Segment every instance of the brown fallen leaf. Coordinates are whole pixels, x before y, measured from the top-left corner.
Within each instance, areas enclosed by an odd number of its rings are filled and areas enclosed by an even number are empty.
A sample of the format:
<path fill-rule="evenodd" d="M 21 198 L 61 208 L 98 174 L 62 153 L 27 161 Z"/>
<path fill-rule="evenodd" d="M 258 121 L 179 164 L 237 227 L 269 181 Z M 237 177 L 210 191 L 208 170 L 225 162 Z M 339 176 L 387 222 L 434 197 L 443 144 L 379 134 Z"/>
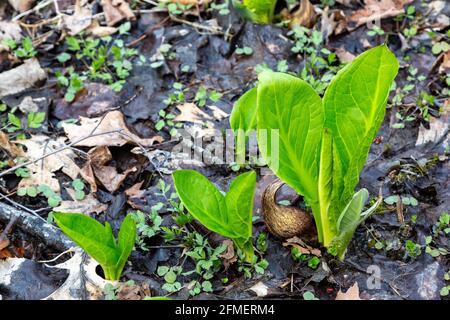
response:
<path fill-rule="evenodd" d="M 93 20 L 91 24 L 87 30 L 89 33 L 95 37 L 99 37 L 100 38 L 110 36 L 117 32 L 119 28 L 106 26 L 102 26 L 97 22 L 99 21 Z"/>
<path fill-rule="evenodd" d="M 42 69 L 37 59 L 33 58 L 25 61 L 24 64 L 10 70 L 0 73 L 0 98 L 5 96 L 19 93 L 34 86 L 39 82 L 45 80 L 47 76 L 46 72 Z"/>
<path fill-rule="evenodd" d="M 347 63 L 352 61 L 356 56 L 347 51 L 345 48 L 337 48 L 335 51 L 336 54 L 339 59 L 342 63 Z"/>
<path fill-rule="evenodd" d="M 103 9 L 108 26 L 114 26 L 120 22 L 124 20 L 135 20 L 136 18 L 133 12 L 130 8 L 130 6 L 128 2 L 124 0 L 101 0 L 101 4 L 103 7 Z"/>
<path fill-rule="evenodd" d="M 422 124 L 420 124 L 417 139 L 415 145 L 420 146 L 424 145 L 428 143 L 438 143 L 440 140 L 443 146 L 450 143 L 450 133 L 448 132 L 450 120 L 450 106 L 447 101 L 443 106 L 439 118 L 430 117 L 429 125 L 429 129 L 425 128 Z"/>
<path fill-rule="evenodd" d="M 39 110 L 39 106 L 36 104 L 31 96 L 25 96 L 18 106 L 19 109 L 22 113 L 27 114 L 31 112 L 38 112 Z"/>
<path fill-rule="evenodd" d="M 199 108 L 193 103 L 183 103 L 185 104 L 177 105 L 177 109 L 182 113 L 178 115 L 172 120 L 175 122 L 190 122 L 200 124 L 204 124 L 206 119 L 207 120 L 212 120 L 214 119 Z"/>
<path fill-rule="evenodd" d="M 0 239 L 0 251 L 1 251 L 9 246 L 10 242 L 8 239 Z"/>
<path fill-rule="evenodd" d="M 150 288 L 148 284 L 144 282 L 140 284 L 126 284 L 121 285 L 117 293 L 117 299 L 120 300 L 142 300 L 146 297 L 152 296 L 151 295 Z"/>
<path fill-rule="evenodd" d="M 20 41 L 22 37 L 21 30 L 21 29 L 17 21 L 11 22 L 13 21 L 6 21 L 0 20 L 0 52 L 1 52 L 9 49 L 6 45 L 2 44 L 4 40 L 8 39 L 12 39 L 16 41 L 16 42 Z"/>
<path fill-rule="evenodd" d="M 313 27 L 316 20 L 317 15 L 313 5 L 307 0 L 300 0 L 299 7 L 294 12 L 290 10 L 298 6 L 295 5 L 289 8 L 286 8 L 281 11 L 281 15 L 283 18 L 283 20 L 289 20 L 289 28 L 293 28 L 296 26 L 303 26 L 309 28 Z"/>
<path fill-rule="evenodd" d="M 341 10 L 331 10 L 327 7 L 321 12 L 321 32 L 324 38 L 328 43 L 328 38 L 332 35 L 341 33 L 342 26 L 342 22 L 345 21 L 345 13 Z"/>
<path fill-rule="evenodd" d="M 298 9 L 287 16 L 287 20 L 290 20 L 290 27 L 292 28 L 296 26 L 303 26 L 309 28 L 313 27 L 315 23 L 316 15 L 316 11 L 315 13 L 314 7 L 309 0 L 300 0 L 300 4 Z"/>
<path fill-rule="evenodd" d="M 85 181 L 90 185 L 91 192 L 95 193 L 96 191 L 97 193 L 97 186 L 96 181 L 90 161 L 87 161 L 83 167 L 81 168 L 80 173 Z"/>
<path fill-rule="evenodd" d="M 86 0 L 81 4 L 81 0 L 76 0 L 75 9 L 73 15 L 69 15 L 63 14 L 63 23 L 69 34 L 73 36 L 78 34 L 86 29 L 91 26 L 92 20 L 92 10 L 91 5 Z"/>
<path fill-rule="evenodd" d="M 365 5 L 364 8 L 359 10 L 354 11 L 348 20 L 349 23 L 347 27 L 348 30 L 351 31 L 364 24 L 383 19 L 394 17 L 404 12 L 403 6 L 413 2 L 413 0 L 364 0 Z"/>
<path fill-rule="evenodd" d="M 450 71 L 450 51 L 448 51 L 446 52 L 441 54 L 441 61 L 442 61 L 439 66 L 439 68 L 438 70 L 441 75 Z M 436 59 L 439 60 L 439 59 L 440 58 Z"/>
<path fill-rule="evenodd" d="M 236 262 L 238 258 L 236 253 L 235 253 L 233 241 L 232 241 L 228 239 L 222 242 L 223 245 L 226 245 L 227 248 L 225 252 L 219 255 L 220 258 L 222 258 L 225 271 L 234 263 Z"/>
<path fill-rule="evenodd" d="M 47 184 L 53 191 L 58 192 L 60 191 L 59 183 L 53 173 L 60 170 L 71 178 L 72 180 L 77 178 L 78 174 L 80 174 L 80 169 L 75 162 L 76 154 L 70 149 L 66 149 L 46 157 L 27 166 L 30 172 L 30 177 L 24 178 L 19 182 L 19 188 L 21 188 L 43 184 Z M 25 146 L 26 148 L 25 156 L 30 160 L 36 160 L 42 158 L 43 155 L 53 152 L 62 148 L 65 147 L 64 138 L 61 138 L 54 140 L 46 136 L 40 135 L 34 135 L 29 139 L 20 141 L 20 144 Z"/>
<path fill-rule="evenodd" d="M 103 212 L 107 210 L 108 206 L 99 202 L 91 192 L 90 194 L 86 195 L 83 200 L 66 200 L 62 201 L 59 206 L 53 209 L 53 210 L 57 212 L 70 213 L 80 213 L 88 215 L 92 213 L 96 213 L 98 214 Z M 75 190 L 68 188 L 66 190 L 72 199 L 75 199 Z"/>
<path fill-rule="evenodd" d="M 362 300 L 359 295 L 359 287 L 357 282 L 355 282 L 355 284 L 351 287 L 344 293 L 340 290 L 339 291 L 336 296 L 335 300 Z"/>
<path fill-rule="evenodd" d="M 144 182 L 145 181 L 142 181 L 135 184 L 131 187 L 124 191 L 127 196 L 127 202 L 133 209 L 142 210 L 147 204 L 146 196 L 148 195 L 148 190 L 143 190 L 141 189 Z"/>
<path fill-rule="evenodd" d="M 136 197 L 140 197 L 144 194 L 145 190 L 141 190 L 142 184 L 143 186 L 144 181 L 142 181 L 135 184 L 131 187 L 127 189 L 124 191 L 127 196 L 131 198 Z"/>
<path fill-rule="evenodd" d="M 26 11 L 30 9 L 33 5 L 35 1 L 36 0 L 9 0 L 10 5 L 17 11 L 21 12 L 21 13 Z"/>
<path fill-rule="evenodd" d="M 129 173 L 136 171 L 135 167 L 127 169 L 122 173 L 120 175 L 115 167 L 105 165 L 113 159 L 108 147 L 104 146 L 93 148 L 93 149 L 89 151 L 90 163 L 92 167 L 95 176 L 108 191 L 112 193 L 117 190 L 126 178 Z"/>
<path fill-rule="evenodd" d="M 0 131 L 0 149 L 4 150 L 13 158 L 20 156 L 21 157 L 25 156 L 25 154 L 23 150 L 10 141 L 8 135 L 6 134 L 2 131 Z"/>
<path fill-rule="evenodd" d="M 308 254 L 313 255 L 319 257 L 321 257 L 321 251 L 308 245 L 298 237 L 294 235 L 294 237 L 287 239 L 283 244 L 283 246 L 291 246 L 296 248 L 303 254 Z"/>
<path fill-rule="evenodd" d="M 80 125 L 75 124 L 65 123 L 62 125 L 65 132 L 71 142 L 75 142 L 83 138 L 85 139 L 75 144 L 77 146 L 85 146 L 89 147 L 104 146 L 122 146 L 128 143 L 147 147 L 152 145 L 156 142 L 162 142 L 163 138 L 159 136 L 156 136 L 152 138 L 141 138 L 132 132 L 127 128 L 123 114 L 119 111 L 113 111 L 108 113 L 104 117 L 90 118 L 80 117 Z M 87 138 L 93 131 L 94 136 Z"/>

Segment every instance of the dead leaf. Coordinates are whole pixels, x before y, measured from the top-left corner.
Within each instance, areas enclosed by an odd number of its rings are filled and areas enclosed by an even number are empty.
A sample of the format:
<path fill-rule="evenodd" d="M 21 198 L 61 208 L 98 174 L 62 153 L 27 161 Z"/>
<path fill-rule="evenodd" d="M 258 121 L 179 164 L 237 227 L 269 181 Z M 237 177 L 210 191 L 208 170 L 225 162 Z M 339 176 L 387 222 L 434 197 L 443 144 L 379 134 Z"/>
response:
<path fill-rule="evenodd" d="M 447 1 L 441 0 L 431 1 L 428 5 L 428 10 L 424 14 L 427 18 L 429 28 L 441 30 L 447 28 L 450 24 L 450 18 L 446 12 L 444 11 Z"/>
<path fill-rule="evenodd" d="M 347 51 L 345 48 L 337 48 L 335 51 L 336 54 L 339 59 L 342 63 L 347 63 L 352 61 L 356 56 Z"/>
<path fill-rule="evenodd" d="M 118 285 L 118 281 L 107 281 L 97 275 L 96 270 L 99 264 L 95 260 L 90 257 L 84 257 L 83 251 L 79 248 L 72 249 L 75 253 L 70 259 L 59 264 L 52 266 L 46 264 L 47 268 L 67 270 L 69 274 L 67 278 L 59 288 L 43 300 L 78 300 L 83 299 L 83 295 L 87 292 L 87 299 L 92 300 L 100 300 L 103 296 L 103 290 L 106 284 Z"/>
<path fill-rule="evenodd" d="M 355 284 L 351 287 L 344 293 L 340 290 L 338 292 L 335 300 L 362 300 L 359 295 L 359 287 L 357 282 L 355 282 Z"/>
<path fill-rule="evenodd" d="M 342 22 L 345 21 L 345 13 L 341 10 L 331 10 L 331 12 L 327 6 L 321 13 L 321 32 L 325 40 L 328 41 L 328 38 L 333 34 L 338 34 L 342 32 Z"/>
<path fill-rule="evenodd" d="M 145 283 L 137 284 L 128 284 L 126 283 L 120 286 L 117 293 L 117 299 L 120 300 L 142 300 L 146 297 L 148 297 L 151 295 L 150 288 L 148 284 L 144 282 Z"/>
<path fill-rule="evenodd" d="M 442 56 L 442 62 L 439 67 L 439 73 L 441 74 L 448 73 L 446 72 L 450 71 L 450 51 L 448 51 L 446 52 L 441 54 Z"/>
<path fill-rule="evenodd" d="M 5 239 L 1 240 L 0 238 L 0 251 L 1 251 L 9 246 L 10 242 L 8 239 Z"/>
<path fill-rule="evenodd" d="M 141 190 L 142 184 L 143 186 L 144 181 L 142 181 L 135 184 L 131 187 L 127 189 L 124 191 L 127 196 L 131 198 L 138 197 L 142 197 L 143 193 L 144 195 L 145 190 Z"/>
<path fill-rule="evenodd" d="M 32 112 L 38 112 L 39 110 L 39 108 L 37 104 L 36 104 L 31 96 L 27 96 L 23 98 L 23 99 L 18 106 L 18 107 L 22 113 L 26 114 Z"/>
<path fill-rule="evenodd" d="M 25 156 L 25 154 L 23 150 L 15 145 L 15 144 L 10 142 L 8 135 L 6 134 L 2 131 L 0 131 L 0 148 L 4 150 L 13 158 L 20 156 L 21 157 Z"/>
<path fill-rule="evenodd" d="M 430 117 L 429 125 L 429 129 L 426 129 L 421 123 L 419 127 L 419 131 L 416 142 L 415 146 L 420 146 L 424 145 L 428 143 L 437 143 L 442 140 L 442 144 L 444 147 L 450 145 L 450 135 L 449 131 L 450 117 L 450 104 L 445 103 L 439 117 L 440 118 Z"/>
<path fill-rule="evenodd" d="M 8 47 L 2 44 L 4 40 L 8 39 L 12 39 L 16 41 L 16 42 L 20 41 L 22 37 L 20 25 L 15 21 L 14 22 L 8 21 L 4 21 L 0 20 L 0 52 L 7 50 L 8 50 Z"/>
<path fill-rule="evenodd" d="M 81 213 L 88 215 L 92 213 L 96 213 L 98 214 L 103 212 L 107 210 L 108 206 L 99 202 L 91 192 L 90 194 L 86 195 L 83 200 L 65 200 L 61 202 L 59 206 L 53 209 L 53 210 L 57 212 L 70 213 L 76 212 Z M 75 199 L 75 190 L 67 188 L 67 192 L 68 192 L 72 199 Z"/>
<path fill-rule="evenodd" d="M 228 239 L 222 242 L 223 245 L 226 245 L 227 248 L 225 252 L 218 256 L 222 258 L 225 271 L 234 263 L 236 262 L 238 258 L 237 255 L 234 250 L 234 246 L 233 241 L 232 241 Z"/>
<path fill-rule="evenodd" d="M 21 13 L 26 11 L 30 9 L 33 5 L 35 1 L 36 0 L 9 0 L 10 5 L 17 11 L 21 12 Z"/>
<path fill-rule="evenodd" d="M 132 10 L 131 10 L 128 2 L 124 0 L 102 0 L 101 3 L 105 16 L 108 26 L 113 26 L 124 20 L 135 20 L 136 18 Z"/>
<path fill-rule="evenodd" d="M 291 246 L 296 248 L 303 254 L 308 254 L 313 255 L 319 257 L 321 257 L 321 251 L 308 245 L 303 241 L 299 238 L 295 236 L 286 240 L 283 244 L 283 246 Z"/>
<path fill-rule="evenodd" d="M 80 117 L 80 125 L 65 123 L 62 126 L 70 141 L 75 142 L 83 138 L 85 139 L 75 144 L 77 146 L 85 146 L 89 147 L 104 146 L 122 146 L 129 143 L 146 147 L 153 145 L 156 142 L 161 142 L 164 140 L 159 135 L 152 138 L 143 139 L 133 133 L 127 128 L 123 114 L 119 111 L 113 111 L 106 114 L 105 117 L 90 118 Z M 92 131 L 95 136 L 87 138 L 91 133 Z"/>
<path fill-rule="evenodd" d="M 258 297 L 266 297 L 268 293 L 269 287 L 262 282 L 260 281 L 248 289 L 249 290 L 253 291 L 257 296 Z"/>
<path fill-rule="evenodd" d="M 335 1 L 346 6 L 351 6 L 349 5 L 353 4 L 357 3 L 357 0 L 337 0 Z"/>
<path fill-rule="evenodd" d="M 32 87 L 40 81 L 46 80 L 47 76 L 46 72 L 42 69 L 37 59 L 33 58 L 25 61 L 25 63 L 17 67 L 7 71 L 0 73 L 0 98 L 4 97 L 4 96 L 16 94 L 21 92 Z"/>
<path fill-rule="evenodd" d="M 95 19 L 91 24 L 88 29 L 88 32 L 95 37 L 100 37 L 98 38 L 110 36 L 117 32 L 118 28 L 115 27 L 101 26 Z"/>
<path fill-rule="evenodd" d="M 113 192 L 117 190 L 126 178 L 129 173 L 137 171 L 135 167 L 127 169 L 120 175 L 115 167 L 105 165 L 113 159 L 108 147 L 104 146 L 93 148 L 93 149 L 89 151 L 90 161 L 93 171 L 95 176 L 109 192 Z"/>
<path fill-rule="evenodd" d="M 213 118 L 216 120 L 220 121 L 229 117 L 229 114 L 225 112 L 221 109 L 214 105 L 207 105 L 207 108 L 211 110 L 213 114 Z"/>
<path fill-rule="evenodd" d="M 184 103 L 186 104 L 176 105 L 177 109 L 182 113 L 173 119 L 173 121 L 178 122 L 190 122 L 200 124 L 204 124 L 206 119 L 207 120 L 212 120 L 214 119 L 199 108 L 193 103 Z"/>
<path fill-rule="evenodd" d="M 350 23 L 347 28 L 350 31 L 355 29 L 360 26 L 364 24 L 383 19 L 394 17 L 404 12 L 403 6 L 413 2 L 413 0 L 365 0 L 365 7 L 362 9 L 354 11 L 347 21 Z"/>
<path fill-rule="evenodd" d="M 92 10 L 91 5 L 87 2 L 81 3 L 81 0 L 77 0 L 75 4 L 75 9 L 73 15 L 63 15 L 63 22 L 66 29 L 68 29 L 70 35 L 74 36 L 86 29 L 89 28 L 92 22 Z"/>
<path fill-rule="evenodd" d="M 95 193 L 96 191 L 97 193 L 97 186 L 94 174 L 92 168 L 89 161 L 88 160 L 82 168 L 81 167 L 80 173 L 83 178 L 90 186 L 91 192 Z"/>
<path fill-rule="evenodd" d="M 300 0 L 300 4 L 297 10 L 291 13 L 286 9 L 282 11 L 282 15 L 284 20 L 290 20 L 290 27 L 293 28 L 296 26 L 303 26 L 309 28 L 313 27 L 315 22 L 316 14 L 314 7 L 309 0 Z"/>
<path fill-rule="evenodd" d="M 59 181 L 54 177 L 53 173 L 60 170 L 67 175 L 74 181 L 80 173 L 80 169 L 75 162 L 76 154 L 70 149 L 65 149 L 46 157 L 27 166 L 30 172 L 31 176 L 26 178 L 23 178 L 19 184 L 19 188 L 23 188 L 43 184 L 49 185 L 52 190 L 56 192 L 60 192 Z M 27 149 L 24 155 L 30 160 L 36 160 L 41 158 L 45 154 L 51 153 L 62 148 L 67 145 L 64 142 L 64 138 L 60 138 L 57 140 L 53 140 L 46 136 L 41 135 L 37 135 L 25 140 L 21 140 L 20 144 L 24 145 Z"/>

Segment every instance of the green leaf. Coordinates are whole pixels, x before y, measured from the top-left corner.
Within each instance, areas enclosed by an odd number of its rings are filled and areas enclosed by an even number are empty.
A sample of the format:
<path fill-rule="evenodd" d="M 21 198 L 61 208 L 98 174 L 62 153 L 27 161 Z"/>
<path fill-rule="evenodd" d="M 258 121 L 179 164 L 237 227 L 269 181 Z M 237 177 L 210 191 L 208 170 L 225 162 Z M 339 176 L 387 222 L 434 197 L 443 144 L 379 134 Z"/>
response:
<path fill-rule="evenodd" d="M 71 59 L 71 55 L 65 52 L 62 53 L 57 56 L 57 60 L 61 63 L 64 63 L 70 60 Z"/>
<path fill-rule="evenodd" d="M 318 183 L 318 191 L 320 212 L 314 211 L 314 216 L 319 235 L 321 236 L 319 240 L 326 245 L 331 242 L 335 235 L 336 231 L 336 219 L 328 214 L 330 209 L 333 183 L 333 142 L 331 133 L 328 129 L 324 129 L 320 154 L 320 163 Z"/>
<path fill-rule="evenodd" d="M 234 131 L 236 138 L 236 162 L 242 165 L 245 161 L 246 141 L 248 140 L 248 136 L 251 130 L 256 129 L 256 109 L 257 89 L 256 87 L 246 92 L 243 96 L 242 95 L 239 99 L 235 104 L 232 111 L 230 118 L 230 126 Z"/>
<path fill-rule="evenodd" d="M 8 113 L 8 119 L 9 123 L 13 125 L 13 126 L 17 128 L 21 128 L 22 126 L 20 118 L 19 118 L 12 113 Z"/>
<path fill-rule="evenodd" d="M 199 221 L 210 230 L 232 239 L 239 248 L 246 254 L 246 257 L 249 261 L 253 256 L 253 248 L 251 239 L 252 233 L 252 216 L 253 200 L 256 183 L 256 176 L 255 172 L 248 172 L 240 175 L 231 183 L 229 192 L 225 196 L 205 177 L 196 171 L 190 170 L 179 170 L 173 173 L 174 184 L 176 189 L 183 204 L 193 217 Z"/>
<path fill-rule="evenodd" d="M 126 262 L 133 249 L 136 237 L 136 225 L 131 215 L 127 215 L 123 221 L 120 228 L 118 236 L 118 247 L 120 254 L 119 259 L 115 267 L 115 273 L 116 271 L 115 278 L 119 279 Z"/>
<path fill-rule="evenodd" d="M 259 82 L 257 96 L 257 118 L 258 142 L 262 155 L 274 173 L 292 187 L 300 194 L 304 196 L 308 203 L 312 206 L 318 202 L 318 193 L 319 157 L 323 126 L 323 111 L 321 99 L 314 90 L 304 81 L 290 75 L 268 71 L 263 71 L 259 76 Z"/>
<path fill-rule="evenodd" d="M 247 239 L 252 237 L 252 213 L 254 197 L 254 192 L 256 185 L 256 174 L 254 171 L 244 173 L 235 178 L 230 185 L 229 192 L 226 194 L 225 199 L 227 210 L 227 215 L 228 223 L 234 230 L 234 232 L 238 234 L 240 239 L 241 238 Z"/>
<path fill-rule="evenodd" d="M 54 219 L 63 232 L 67 235 L 101 265 L 105 273 L 106 280 L 118 280 L 127 259 L 134 245 L 136 230 L 135 224 L 130 215 L 125 218 L 120 229 L 117 246 L 109 223 L 103 225 L 94 219 L 82 214 L 74 213 L 65 213 L 53 212 Z"/>
<path fill-rule="evenodd" d="M 347 247 L 354 233 L 360 222 L 361 214 L 364 205 L 368 198 L 368 192 L 366 189 L 362 189 L 355 193 L 350 202 L 347 205 L 342 212 L 337 222 L 337 229 L 338 235 L 334 239 L 332 245 L 336 250 L 338 256 L 341 258 L 344 256 Z"/>
<path fill-rule="evenodd" d="M 373 214 L 382 201 L 381 195 L 378 199 L 370 208 L 363 212 L 362 211 L 369 196 L 368 190 L 363 188 L 354 194 L 351 200 L 343 210 L 337 222 L 337 236 L 333 239 L 332 246 L 340 259 L 343 259 L 348 245 L 353 236 L 353 235 L 357 228 L 362 222 Z"/>
<path fill-rule="evenodd" d="M 256 23 L 260 23 L 267 24 L 272 22 L 274 13 L 275 6 L 277 1 L 275 0 L 232 0 L 233 5 L 237 10 L 244 18 Z"/>
<path fill-rule="evenodd" d="M 76 190 L 83 190 L 85 186 L 82 180 L 80 179 L 76 179 L 72 181 L 72 187 Z"/>
<path fill-rule="evenodd" d="M 36 129 L 40 127 L 45 119 L 46 114 L 44 113 L 46 112 L 32 112 L 27 115 L 28 126 L 29 128 L 33 128 Z"/>
<path fill-rule="evenodd" d="M 228 220 L 225 198 L 219 190 L 205 177 L 199 173 L 193 170 L 179 170 L 173 173 L 174 184 L 176 190 L 179 195 L 182 202 L 189 212 L 206 227 L 211 230 L 230 238 L 234 238 L 237 236 L 233 231 L 229 232 L 229 228 L 227 228 Z"/>
<path fill-rule="evenodd" d="M 389 50 L 385 44 L 366 51 L 337 73 L 331 82 L 325 93 L 323 100 L 325 112 L 325 126 L 331 130 L 336 153 L 334 162 L 339 168 L 333 175 L 333 198 L 334 208 L 330 214 L 337 216 L 341 213 L 343 209 L 352 197 L 359 180 L 359 175 L 365 163 L 372 142 L 383 120 L 387 101 L 391 85 L 397 73 L 399 66 L 397 59 Z"/>

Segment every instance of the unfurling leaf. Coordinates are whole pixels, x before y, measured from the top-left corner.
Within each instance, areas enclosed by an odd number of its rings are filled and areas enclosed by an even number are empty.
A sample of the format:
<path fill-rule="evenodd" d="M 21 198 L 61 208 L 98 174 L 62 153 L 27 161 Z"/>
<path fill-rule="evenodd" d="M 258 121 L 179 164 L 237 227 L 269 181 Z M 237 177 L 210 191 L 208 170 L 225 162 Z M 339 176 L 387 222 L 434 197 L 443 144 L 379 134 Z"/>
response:
<path fill-rule="evenodd" d="M 83 214 L 75 213 L 65 213 L 53 212 L 53 216 L 56 223 L 67 236 L 68 236 L 102 266 L 107 280 L 119 280 L 121 274 L 127 260 L 133 248 L 136 235 L 136 225 L 130 214 L 123 221 L 119 233 L 117 243 L 114 237 L 109 223 L 102 224 L 96 220 Z"/>
<path fill-rule="evenodd" d="M 248 172 L 240 175 L 231 183 L 229 191 L 225 196 L 204 176 L 197 172 L 192 170 L 179 170 L 173 173 L 174 184 L 177 191 L 183 204 L 192 215 L 197 220 L 210 230 L 232 239 L 237 247 L 241 249 L 246 255 L 246 260 L 251 261 L 253 257 L 252 232 L 252 218 L 253 200 L 256 183 L 256 176 L 255 172 Z"/>

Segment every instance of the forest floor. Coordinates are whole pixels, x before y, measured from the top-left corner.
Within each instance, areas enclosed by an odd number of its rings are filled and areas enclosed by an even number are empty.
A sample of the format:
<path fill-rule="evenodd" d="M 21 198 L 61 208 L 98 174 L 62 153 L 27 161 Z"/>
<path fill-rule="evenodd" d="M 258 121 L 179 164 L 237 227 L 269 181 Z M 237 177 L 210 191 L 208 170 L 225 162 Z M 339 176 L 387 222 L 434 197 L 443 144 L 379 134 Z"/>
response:
<path fill-rule="evenodd" d="M 446 299 L 450 288 L 450 165 L 449 158 L 450 88 L 449 1 L 374 0 L 300 1 L 278 1 L 276 21 L 268 26 L 245 22 L 228 2 L 179 1 L 195 5 L 159 4 L 149 1 L 125 1 L 117 8 L 108 1 L 8 1 L 25 7 L 13 9 L 7 0 L 0 3 L 0 244 L 0 298 L 5 299 L 80 298 L 91 299 L 141 299 L 152 296 L 166 296 L 177 299 Z M 261 193 L 276 177 L 260 166 L 208 165 L 200 161 L 178 161 L 173 152 L 178 131 L 185 130 L 202 138 L 212 131 L 230 129 L 229 116 L 235 101 L 254 85 L 259 71 L 267 69 L 295 74 L 310 83 L 321 95 L 336 72 L 361 52 L 385 42 L 400 61 L 400 70 L 389 98 L 385 119 L 373 144 L 357 188 L 366 187 L 374 199 L 382 189 L 384 204 L 357 230 L 343 262 L 296 239 L 284 241 L 270 235 L 261 216 Z M 259 172 L 254 207 L 253 236 L 258 259 L 253 265 L 242 262 L 228 240 L 204 228 L 184 211 L 173 186 L 171 173 L 178 168 L 196 169 L 225 191 L 233 178 L 251 168 Z M 66 251 L 73 245 L 52 223 L 51 211 L 80 212 L 110 223 L 116 233 L 126 213 L 132 213 L 138 223 L 138 240 L 118 284 L 99 287 L 88 283 L 99 271 L 79 249 Z M 288 205 L 299 200 L 295 192 L 284 185 L 276 200 Z M 381 21 L 371 24 L 381 14 Z"/>

